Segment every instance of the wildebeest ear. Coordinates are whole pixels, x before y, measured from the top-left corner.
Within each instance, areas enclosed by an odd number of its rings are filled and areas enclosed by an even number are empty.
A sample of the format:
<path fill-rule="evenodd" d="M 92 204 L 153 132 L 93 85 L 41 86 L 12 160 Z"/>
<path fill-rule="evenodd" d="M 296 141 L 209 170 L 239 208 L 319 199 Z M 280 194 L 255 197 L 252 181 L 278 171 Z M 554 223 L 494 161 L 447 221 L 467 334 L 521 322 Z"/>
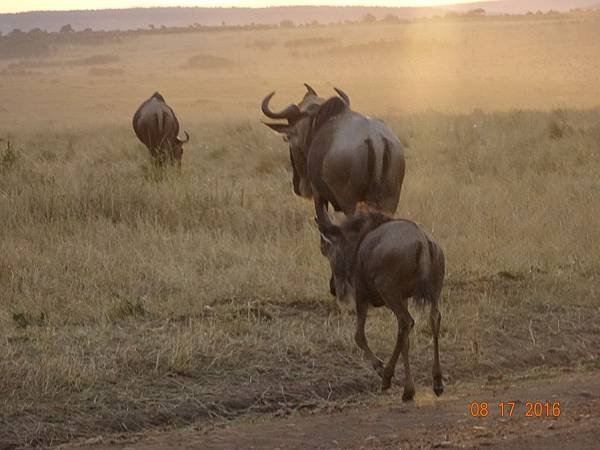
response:
<path fill-rule="evenodd" d="M 269 123 L 263 122 L 263 124 L 267 126 L 273 130 L 279 133 L 285 134 L 289 134 L 290 125 L 286 124 L 281 124 Z"/>
<path fill-rule="evenodd" d="M 317 216 L 314 219 L 317 226 L 321 235 L 326 242 L 331 243 L 341 236 L 341 231 L 339 227 L 335 225 L 330 222 L 329 223 L 319 220 Z"/>
<path fill-rule="evenodd" d="M 149 98 L 158 100 L 164 103 L 165 101 L 164 97 L 157 91 Z"/>

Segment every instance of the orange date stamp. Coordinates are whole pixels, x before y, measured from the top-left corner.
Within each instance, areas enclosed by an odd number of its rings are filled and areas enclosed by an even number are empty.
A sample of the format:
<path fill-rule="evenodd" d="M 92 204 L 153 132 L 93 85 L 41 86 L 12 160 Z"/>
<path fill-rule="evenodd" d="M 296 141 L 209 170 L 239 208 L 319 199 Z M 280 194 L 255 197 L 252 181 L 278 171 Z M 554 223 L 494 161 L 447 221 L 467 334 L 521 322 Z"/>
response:
<path fill-rule="evenodd" d="M 470 416 L 475 417 L 488 417 L 493 410 L 495 409 L 500 417 L 507 417 L 520 416 L 538 418 L 560 417 L 561 413 L 561 404 L 557 401 L 553 402 L 531 401 L 522 402 L 510 401 L 503 401 L 498 403 L 480 402 L 471 402 L 469 409 Z"/>

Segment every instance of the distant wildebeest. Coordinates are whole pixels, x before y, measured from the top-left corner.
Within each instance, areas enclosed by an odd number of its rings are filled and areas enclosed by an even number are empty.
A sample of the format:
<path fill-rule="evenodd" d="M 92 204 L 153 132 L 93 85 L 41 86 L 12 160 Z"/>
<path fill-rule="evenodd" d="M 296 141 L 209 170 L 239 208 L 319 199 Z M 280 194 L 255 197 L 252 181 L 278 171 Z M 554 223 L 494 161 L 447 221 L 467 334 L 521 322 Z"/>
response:
<path fill-rule="evenodd" d="M 313 198 L 316 212 L 331 204 L 336 211 L 341 211 L 347 215 L 353 213 L 357 204 L 362 201 L 379 210 L 392 214 L 396 211 L 398 204 L 405 172 L 404 152 L 401 143 L 395 135 L 382 121 L 368 117 L 351 110 L 349 96 L 335 87 L 339 96 L 325 100 L 319 96 L 313 88 L 306 84 L 307 93 L 298 105 L 292 104 L 279 112 L 273 112 L 268 105 L 275 92 L 266 96 L 262 103 L 262 112 L 271 119 L 285 119 L 287 123 L 264 123 L 270 128 L 284 135 L 284 139 L 289 143 L 291 161 L 293 172 L 293 189 L 296 194 L 305 198 Z M 335 296 L 335 289 L 331 279 L 330 292 Z"/>
<path fill-rule="evenodd" d="M 155 92 L 152 96 L 141 105 L 136 112 L 133 118 L 133 127 L 136 135 L 139 139 L 149 150 L 154 161 L 158 166 L 162 166 L 166 162 L 180 166 L 183 152 L 183 144 L 188 142 L 190 137 L 186 130 L 185 132 L 186 139 L 182 140 L 178 137 L 180 128 L 178 120 L 174 112 L 166 103 L 163 97 L 159 92 Z"/>
<path fill-rule="evenodd" d="M 349 217 L 339 226 L 333 224 L 323 208 L 316 219 L 323 241 L 323 250 L 329 259 L 336 288 L 338 302 L 347 303 L 354 300 L 357 320 L 355 340 L 364 353 L 364 357 L 382 377 L 382 391 L 391 387 L 391 381 L 400 352 L 403 356 L 405 379 L 403 401 L 413 399 L 415 391 L 409 364 L 409 335 L 415 323 L 408 310 L 408 299 L 412 297 L 418 304 L 430 304 L 430 322 L 433 338 L 434 357 L 433 370 L 433 390 L 438 397 L 444 390 L 439 359 L 438 341 L 441 319 L 438 304 L 445 272 L 444 252 L 421 227 L 411 221 L 393 218 L 378 212 L 359 210 Z M 365 334 L 365 323 L 369 306 L 387 306 L 396 315 L 398 326 L 397 340 L 391 357 L 386 366 L 369 348 Z"/>

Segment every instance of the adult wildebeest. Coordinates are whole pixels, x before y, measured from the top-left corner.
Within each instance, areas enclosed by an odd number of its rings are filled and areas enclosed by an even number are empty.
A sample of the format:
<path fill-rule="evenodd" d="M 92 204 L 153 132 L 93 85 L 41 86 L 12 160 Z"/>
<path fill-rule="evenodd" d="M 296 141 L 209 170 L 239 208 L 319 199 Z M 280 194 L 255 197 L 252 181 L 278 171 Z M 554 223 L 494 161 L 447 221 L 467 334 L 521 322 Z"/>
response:
<path fill-rule="evenodd" d="M 284 135 L 284 139 L 288 141 L 293 172 L 293 188 L 297 195 L 314 200 L 316 211 L 331 203 L 335 210 L 350 214 L 354 211 L 358 202 L 362 201 L 387 213 L 394 213 L 398 205 L 405 169 L 404 152 L 398 139 L 384 123 L 351 110 L 349 97 L 342 91 L 336 88 L 339 96 L 325 100 L 318 95 L 313 88 L 305 84 L 307 92 L 299 105 L 292 104 L 279 112 L 273 112 L 268 105 L 275 92 L 266 96 L 262 103 L 262 112 L 271 119 L 285 119 L 287 123 L 265 123 L 268 127 Z"/>
<path fill-rule="evenodd" d="M 186 140 L 179 139 L 179 123 L 174 112 L 166 103 L 163 97 L 159 92 L 155 92 L 152 96 L 141 105 L 136 112 L 133 118 L 133 126 L 135 133 L 138 138 L 149 150 L 154 161 L 158 166 L 162 166 L 167 161 L 180 167 L 183 150 L 183 144 L 189 142 L 189 134 L 185 130 Z"/>
<path fill-rule="evenodd" d="M 284 135 L 284 140 L 288 141 L 293 172 L 293 188 L 296 195 L 313 199 L 317 212 L 331 203 L 335 210 L 347 215 L 353 213 L 357 204 L 362 201 L 382 211 L 393 214 L 398 204 L 405 171 L 405 162 L 403 149 L 397 137 L 383 122 L 352 111 L 348 95 L 335 87 L 339 96 L 325 100 L 319 96 L 313 88 L 306 84 L 307 93 L 298 105 L 292 104 L 279 112 L 272 112 L 269 103 L 275 92 L 266 96 L 262 103 L 262 111 L 269 118 L 287 120 L 284 124 L 266 123 L 268 127 Z M 329 291 L 335 296 L 335 287 L 331 278 Z"/>
<path fill-rule="evenodd" d="M 444 392 L 439 359 L 438 341 L 441 319 L 438 304 L 445 272 L 444 252 L 421 227 L 411 221 L 391 218 L 378 212 L 358 210 L 338 227 L 331 222 L 326 212 L 323 208 L 318 214 L 316 221 L 322 236 L 326 253 L 332 269 L 338 302 L 355 301 L 357 322 L 355 339 L 358 346 L 363 350 L 365 358 L 382 377 L 382 391 L 391 387 L 391 381 L 400 352 L 403 356 L 405 377 L 403 401 L 413 399 L 415 391 L 409 364 L 409 335 L 415 323 L 408 310 L 408 299 L 412 298 L 422 304 L 430 304 L 430 321 L 433 337 L 434 356 L 433 371 L 433 390 L 438 397 Z M 396 315 L 398 326 L 397 340 L 391 357 L 386 366 L 369 348 L 365 334 L 365 323 L 369 306 L 387 306 Z"/>

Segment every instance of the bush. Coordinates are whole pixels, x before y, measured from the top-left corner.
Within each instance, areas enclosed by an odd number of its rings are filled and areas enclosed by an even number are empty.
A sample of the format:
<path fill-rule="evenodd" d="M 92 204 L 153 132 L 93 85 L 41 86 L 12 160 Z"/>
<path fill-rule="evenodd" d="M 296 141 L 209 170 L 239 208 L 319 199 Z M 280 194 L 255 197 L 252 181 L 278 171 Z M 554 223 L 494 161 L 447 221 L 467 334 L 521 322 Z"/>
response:
<path fill-rule="evenodd" d="M 291 20 L 287 19 L 280 21 L 280 27 L 283 28 L 294 28 L 295 26 L 294 22 Z"/>

